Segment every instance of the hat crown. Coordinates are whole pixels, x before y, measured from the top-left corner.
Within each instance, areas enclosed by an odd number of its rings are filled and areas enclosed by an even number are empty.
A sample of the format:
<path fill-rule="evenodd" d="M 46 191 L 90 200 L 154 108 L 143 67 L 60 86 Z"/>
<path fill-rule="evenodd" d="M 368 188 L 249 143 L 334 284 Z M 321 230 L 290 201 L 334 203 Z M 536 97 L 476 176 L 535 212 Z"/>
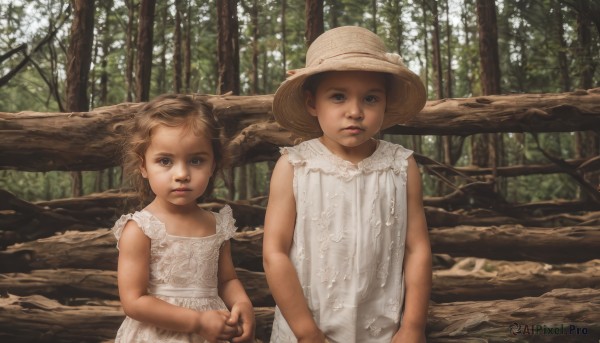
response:
<path fill-rule="evenodd" d="M 376 56 L 380 58 L 385 56 L 387 51 L 386 47 L 382 40 L 375 34 L 369 30 L 361 27 L 351 26 L 342 26 L 327 31 L 315 39 L 308 49 L 306 56 L 306 67 L 314 66 L 321 63 L 326 60 L 337 57 L 342 57 L 345 55 L 363 54 Z"/>

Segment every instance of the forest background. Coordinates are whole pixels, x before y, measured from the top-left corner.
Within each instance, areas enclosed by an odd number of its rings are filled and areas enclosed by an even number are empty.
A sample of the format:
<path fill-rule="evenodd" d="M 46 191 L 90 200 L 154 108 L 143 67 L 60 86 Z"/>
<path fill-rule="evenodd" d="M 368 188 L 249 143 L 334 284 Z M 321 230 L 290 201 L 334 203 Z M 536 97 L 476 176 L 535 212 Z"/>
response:
<path fill-rule="evenodd" d="M 240 95 L 272 94 L 285 76 L 286 70 L 303 67 L 308 38 L 307 18 L 302 15 L 312 2 L 322 7 L 324 29 L 345 25 L 358 25 L 371 29 L 384 39 L 390 50 L 400 53 L 409 67 L 420 75 L 428 90 L 429 99 L 472 97 L 491 94 L 558 93 L 600 87 L 600 0 L 507 0 L 501 1 L 415 0 L 269 1 L 265 0 L 213 1 L 178 0 L 107 0 L 94 2 L 92 52 L 84 108 L 79 111 L 127 102 L 139 102 L 163 93 L 187 93 L 220 94 L 228 90 Z M 0 0 L 0 111 L 69 112 L 67 90 L 69 52 L 74 4 L 85 1 L 49 0 L 12 1 Z M 588 132 L 556 133 L 509 133 L 455 137 L 385 135 L 385 139 L 397 142 L 437 161 L 458 166 L 480 166 L 536 165 L 548 163 L 548 155 L 562 160 L 597 156 L 600 144 L 597 130 Z M 98 171 L 68 172 L 57 171 L 35 172 L 0 170 L 0 187 L 27 201 L 47 200 L 100 192 L 121 187 L 122 179 L 119 166 Z M 580 196 L 578 185 L 568 175 L 557 173 L 497 178 L 498 191 L 509 201 L 519 203 L 555 199 L 574 199 Z M 220 198 L 245 199 L 266 195 L 271 161 L 238 166 L 233 172 L 235 184 L 228 187 L 221 181 L 216 194 Z M 229 63 L 239 68 L 237 84 L 233 89 L 223 89 L 223 64 L 219 56 L 218 39 L 222 26 L 218 23 L 225 2 L 229 7 L 229 15 L 234 14 L 232 30 L 237 34 L 237 53 Z M 153 3 L 151 72 L 146 94 L 139 89 L 139 65 L 135 62 L 140 53 L 136 32 L 147 13 L 140 9 L 147 2 Z M 483 70 L 492 63 L 483 56 L 479 45 L 483 34 L 497 43 L 497 82 L 491 91 L 482 78 Z M 424 172 L 425 194 L 432 196 L 449 192 L 448 187 Z M 484 3 L 494 8 L 494 23 L 478 18 L 477 5 Z M 598 186 L 597 173 L 588 181 Z"/>

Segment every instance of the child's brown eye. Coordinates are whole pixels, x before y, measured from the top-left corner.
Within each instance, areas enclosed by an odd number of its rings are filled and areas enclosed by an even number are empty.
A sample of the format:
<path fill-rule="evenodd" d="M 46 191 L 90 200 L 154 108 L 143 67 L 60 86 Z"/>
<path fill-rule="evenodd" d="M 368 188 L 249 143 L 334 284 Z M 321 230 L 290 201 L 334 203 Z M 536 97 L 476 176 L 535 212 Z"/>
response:
<path fill-rule="evenodd" d="M 158 163 L 162 166 L 167 166 L 171 164 L 171 160 L 168 158 L 162 158 L 158 160 Z"/>
<path fill-rule="evenodd" d="M 201 163 L 202 165 L 203 160 L 200 158 L 193 158 L 190 160 L 190 164 L 196 166 L 200 165 Z"/>
<path fill-rule="evenodd" d="M 342 94 L 334 94 L 330 97 L 334 100 L 337 101 L 341 101 L 345 99 L 344 95 Z"/>
<path fill-rule="evenodd" d="M 377 101 L 379 99 L 375 96 L 367 96 L 365 99 L 365 101 L 369 103 L 373 103 Z"/>

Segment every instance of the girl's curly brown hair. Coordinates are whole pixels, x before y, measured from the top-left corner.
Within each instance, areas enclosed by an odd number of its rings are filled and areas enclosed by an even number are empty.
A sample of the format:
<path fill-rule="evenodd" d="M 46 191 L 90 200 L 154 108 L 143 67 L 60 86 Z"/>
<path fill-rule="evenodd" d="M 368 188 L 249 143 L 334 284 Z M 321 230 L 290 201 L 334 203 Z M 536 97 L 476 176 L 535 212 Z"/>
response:
<path fill-rule="evenodd" d="M 224 158 L 224 146 L 221 134 L 221 130 L 212 112 L 212 106 L 202 99 L 195 99 L 191 96 L 172 94 L 165 94 L 159 96 L 142 106 L 136 115 L 127 126 L 125 134 L 128 135 L 123 148 L 123 173 L 138 193 L 140 202 L 138 206 L 143 207 L 150 203 L 154 197 L 147 180 L 142 177 L 140 168 L 144 162 L 144 155 L 151 142 L 153 129 L 160 125 L 172 127 L 183 127 L 190 130 L 196 135 L 208 137 L 212 143 L 214 162 L 216 167 L 204 193 L 197 201 L 201 201 L 211 196 L 214 186 L 214 177 L 221 169 Z"/>

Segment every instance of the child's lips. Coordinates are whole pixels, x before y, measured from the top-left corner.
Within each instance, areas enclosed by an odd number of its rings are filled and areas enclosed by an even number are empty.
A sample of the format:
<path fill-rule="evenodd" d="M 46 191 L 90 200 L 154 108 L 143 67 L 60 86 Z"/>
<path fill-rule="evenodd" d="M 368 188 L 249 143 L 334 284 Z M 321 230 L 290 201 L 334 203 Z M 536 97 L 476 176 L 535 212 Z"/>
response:
<path fill-rule="evenodd" d="M 192 190 L 188 188 L 187 188 L 177 188 L 172 191 L 174 192 L 187 192 Z"/>
<path fill-rule="evenodd" d="M 365 130 L 364 129 L 360 127 L 356 126 L 351 126 L 344 128 L 343 131 L 346 131 L 355 134 L 360 133 Z"/>

